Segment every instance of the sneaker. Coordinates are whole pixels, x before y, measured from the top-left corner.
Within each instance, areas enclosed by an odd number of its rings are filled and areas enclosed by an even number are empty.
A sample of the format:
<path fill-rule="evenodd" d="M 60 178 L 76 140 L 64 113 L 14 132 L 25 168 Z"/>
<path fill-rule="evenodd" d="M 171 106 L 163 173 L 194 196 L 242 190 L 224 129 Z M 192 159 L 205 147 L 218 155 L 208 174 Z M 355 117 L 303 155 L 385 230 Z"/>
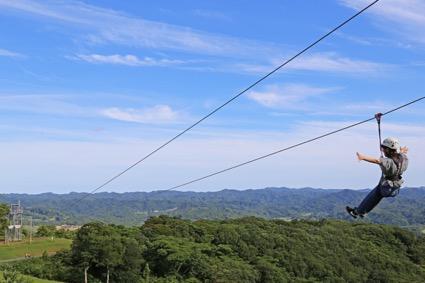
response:
<path fill-rule="evenodd" d="M 356 211 L 355 209 L 348 206 L 346 206 L 346 210 L 350 215 L 351 216 L 354 218 L 358 218 L 356 217 L 359 216 Z M 363 215 L 360 215 L 360 218 L 361 217 L 363 217 Z"/>

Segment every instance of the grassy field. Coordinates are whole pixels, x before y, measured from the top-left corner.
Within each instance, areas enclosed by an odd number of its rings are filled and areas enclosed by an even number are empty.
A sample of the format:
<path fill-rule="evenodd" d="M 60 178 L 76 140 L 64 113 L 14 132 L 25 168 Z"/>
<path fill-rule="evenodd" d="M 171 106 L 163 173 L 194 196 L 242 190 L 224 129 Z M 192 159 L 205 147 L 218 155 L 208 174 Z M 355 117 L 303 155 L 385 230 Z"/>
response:
<path fill-rule="evenodd" d="M 52 254 L 62 249 L 69 249 L 72 241 L 68 239 L 52 239 L 54 240 L 44 238 L 40 239 L 34 239 L 30 245 L 28 242 L 19 242 L 13 243 L 6 245 L 0 244 L 0 262 L 3 261 L 23 258 L 28 253 L 32 256 L 41 256 L 45 250 L 50 254 Z"/>
<path fill-rule="evenodd" d="M 53 281 L 49 280 L 36 278 L 31 276 L 23 275 L 21 275 L 25 278 L 30 282 L 33 283 L 62 283 L 58 281 Z"/>
<path fill-rule="evenodd" d="M 28 282 L 35 283 L 62 283 L 58 281 L 53 281 L 42 279 L 41 279 L 26 275 L 20 275 L 24 278 L 28 280 Z M 2 272 L 0 272 L 0 278 L 2 278 Z"/>

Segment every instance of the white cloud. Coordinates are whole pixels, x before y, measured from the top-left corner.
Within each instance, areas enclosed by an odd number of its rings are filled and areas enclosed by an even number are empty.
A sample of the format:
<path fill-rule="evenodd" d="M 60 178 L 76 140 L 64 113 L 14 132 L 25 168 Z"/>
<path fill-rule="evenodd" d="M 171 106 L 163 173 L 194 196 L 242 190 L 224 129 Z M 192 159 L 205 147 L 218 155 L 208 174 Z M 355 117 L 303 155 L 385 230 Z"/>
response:
<path fill-rule="evenodd" d="M 380 25 L 380 27 L 389 31 L 394 32 L 407 39 L 422 43 L 425 43 L 425 2 L 421 0 L 387 0 L 379 2 L 367 12 L 375 15 L 371 18 Z M 341 4 L 350 8 L 358 10 L 371 2 L 368 0 L 340 0 Z"/>
<path fill-rule="evenodd" d="M 100 117 L 130 122 L 134 122 L 148 124 L 160 124 L 181 122 L 186 116 L 181 112 L 177 111 L 166 105 L 157 105 L 149 108 L 139 109 L 112 107 L 99 109 L 99 107 L 93 106 L 83 106 L 79 103 L 74 102 L 75 97 L 68 95 L 0 95 L 0 110 L 4 110 L 16 112 L 69 117 L 86 118 L 93 118 Z"/>
<path fill-rule="evenodd" d="M 406 23 L 407 20 L 411 24 L 425 24 L 425 3 L 420 0 L 385 0 L 377 3 L 375 7 L 371 9 L 371 13 L 380 14 L 388 19 L 402 23 Z M 371 3 L 373 1 L 365 0 L 340 0 L 341 3 L 346 6 L 355 9 L 361 9 L 366 5 Z"/>
<path fill-rule="evenodd" d="M 364 60 L 358 60 L 340 56 L 334 53 L 317 53 L 312 55 L 299 58 L 299 60 L 295 60 L 292 65 L 287 66 L 291 69 L 299 70 L 322 71 L 338 72 L 355 73 L 375 73 L 383 70 L 389 67 L 388 65 L 373 62 Z"/>
<path fill-rule="evenodd" d="M 144 123 L 173 123 L 178 122 L 181 118 L 180 113 L 174 110 L 168 105 L 157 105 L 151 108 L 139 109 L 130 109 L 132 108 L 125 109 L 115 108 L 117 107 L 102 109 L 99 113 L 105 117 L 117 120 L 129 122 Z"/>
<path fill-rule="evenodd" d="M 199 191 L 233 188 L 245 189 L 272 186 L 342 188 L 354 188 L 361 189 L 374 186 L 380 175 L 378 166 L 358 162 L 355 157 L 356 151 L 378 156 L 376 123 L 371 122 L 294 149 L 217 176 L 184 188 Z M 109 140 L 87 142 L 38 140 L 6 142 L 0 141 L 0 155 L 3 161 L 0 165 L 3 176 L 0 180 L 0 186 L 11 191 L 34 192 L 53 190 L 57 192 L 86 191 L 112 176 L 163 142 L 163 136 L 153 139 L 142 138 L 123 141 Z M 213 134 L 207 129 L 208 136 L 193 135 L 173 144 L 173 150 L 160 151 L 154 158 L 140 166 L 135 168 L 104 189 L 108 191 L 120 191 L 164 189 L 193 178 L 199 177 L 291 145 L 346 125 L 353 121 L 343 122 L 312 121 L 308 123 L 295 124 L 291 130 L 282 132 L 252 131 L 248 132 L 232 130 L 232 136 Z M 386 135 L 393 135 L 399 137 L 401 142 L 410 148 L 410 166 L 405 176 L 407 186 L 423 186 L 423 169 L 425 165 L 425 153 L 422 149 L 425 131 L 421 125 L 386 123 Z"/>
<path fill-rule="evenodd" d="M 392 46 L 399 48 L 406 49 L 410 49 L 414 47 L 411 43 L 406 41 L 406 40 L 398 38 L 392 38 L 380 36 L 381 37 L 371 36 L 367 36 L 363 35 L 357 36 L 342 32 L 337 32 L 336 35 L 344 39 L 354 43 L 357 44 L 365 46 L 381 46 L 385 48 L 389 48 L 387 47 Z"/>
<path fill-rule="evenodd" d="M 229 16 L 222 12 L 210 10 L 198 9 L 196 9 L 192 11 L 194 15 L 204 18 L 213 20 L 226 21 L 226 22 L 231 21 L 231 18 Z"/>
<path fill-rule="evenodd" d="M 12 1 L 0 0 L 0 7 L 28 13 L 64 23 L 75 25 L 86 31 L 83 39 L 93 44 L 104 44 L 108 43 L 159 50 L 181 51 L 195 54 L 210 55 L 243 59 L 248 58 L 252 63 L 255 58 L 258 63 L 254 64 L 249 63 L 233 64 L 227 61 L 211 62 L 181 67 L 192 70 L 222 72 L 255 73 L 267 73 L 281 63 L 281 59 L 292 53 L 290 47 L 285 45 L 210 33 L 181 26 L 173 25 L 162 22 L 147 20 L 111 10 L 75 1 L 60 2 L 52 1 L 18 0 Z M 343 57 L 333 53 L 322 53 L 303 56 L 288 65 L 285 69 L 366 74 L 382 71 L 386 66 L 374 62 Z M 159 65 L 176 65 L 182 62 L 178 60 L 173 60 L 145 58 L 137 58 L 133 55 L 108 55 L 91 54 L 87 55 L 77 55 L 78 59 L 93 62 L 146 66 Z M 216 16 L 220 15 L 210 11 L 196 10 L 195 12 L 204 16 Z"/>
<path fill-rule="evenodd" d="M 315 54 L 302 56 L 297 58 L 286 66 L 284 70 L 314 71 L 353 74 L 379 74 L 391 68 L 391 65 L 364 60 L 360 60 L 341 56 L 335 53 L 313 53 Z M 282 58 L 274 59 L 271 64 L 264 65 L 244 64 L 237 64 L 232 68 L 249 73 L 259 73 L 264 74 L 269 72 L 282 63 Z"/>
<path fill-rule="evenodd" d="M 9 57 L 17 58 L 21 58 L 25 56 L 24 55 L 8 50 L 4 49 L 0 49 L 0 56 Z"/>
<path fill-rule="evenodd" d="M 272 108 L 282 108 L 293 107 L 299 104 L 304 101 L 308 98 L 332 92 L 338 88 L 327 88 L 313 87 L 302 84 L 288 84 L 283 86 L 274 85 L 270 85 L 266 87 L 264 91 L 253 91 L 249 92 L 247 96 L 251 99 L 264 106 Z"/>
<path fill-rule="evenodd" d="M 358 44 L 366 46 L 370 46 L 374 44 L 375 38 L 371 39 L 370 37 L 363 37 L 352 35 L 351 34 L 340 31 L 334 33 L 336 35 L 339 37 L 355 43 Z"/>
<path fill-rule="evenodd" d="M 273 54 L 280 53 L 281 45 L 278 49 L 275 44 L 219 35 L 197 30 L 182 26 L 173 25 L 161 22 L 147 20 L 131 16 L 111 10 L 105 9 L 75 1 L 68 1 L 66 3 L 51 1 L 15 0 L 16 1 L 0 0 L 0 7 L 28 13 L 66 23 L 77 25 L 91 33 L 87 38 L 94 43 L 109 43 L 120 44 L 135 47 L 143 47 L 157 49 L 166 49 L 212 55 L 233 56 L 237 57 Z"/>
<path fill-rule="evenodd" d="M 0 137 L 0 155 L 3 161 L 0 165 L 4 177 L 0 181 L 0 187 L 22 192 L 31 192 L 52 190 L 63 192 L 80 190 L 86 191 L 108 177 L 112 176 L 158 146 L 168 137 L 177 133 L 176 129 L 129 123 L 116 125 L 105 124 L 107 129 L 104 133 L 90 132 L 89 127 L 100 124 L 84 121 L 84 129 L 77 130 L 61 124 L 55 125 L 58 129 L 51 129 L 32 124 L 30 129 L 14 124 L 7 127 L 0 124 L 1 131 L 7 133 L 20 126 L 18 138 L 5 134 Z M 166 189 L 170 186 L 237 164 L 351 124 L 358 121 L 351 119 L 344 122 L 318 120 L 294 123 L 284 131 L 262 129 L 240 130 L 233 128 L 202 127 L 197 129 L 167 150 L 158 152 L 152 160 L 133 170 L 106 188 L 115 191 Z M 379 177 L 379 168 L 357 162 L 354 155 L 356 151 L 379 155 L 376 123 L 372 121 L 321 140 L 190 186 L 184 189 L 201 190 L 214 190 L 228 188 L 259 188 L 269 186 L 344 188 L 363 188 L 373 186 Z M 172 123 L 181 119 L 180 113 L 165 105 L 144 109 L 109 108 L 108 113 L 98 113 L 98 109 L 77 107 L 67 103 L 66 96 L 0 96 L 0 109 L 47 112 L 56 115 L 90 115 L 141 123 Z M 423 186 L 423 169 L 425 165 L 425 153 L 422 149 L 425 136 L 425 128 L 419 121 L 391 123 L 388 115 L 383 124 L 383 136 L 397 136 L 402 144 L 410 147 L 410 167 L 406 175 L 406 186 Z M 291 86 L 300 93 L 303 89 L 314 97 L 322 92 L 310 86 Z M 357 109 L 362 105 L 349 105 L 349 109 Z"/>
<path fill-rule="evenodd" d="M 383 135 L 387 136 L 406 137 L 425 137 L 425 126 L 420 124 L 402 123 L 398 123 L 383 121 L 382 124 Z M 322 133 L 332 131 L 341 128 L 345 127 L 348 125 L 357 123 L 359 121 L 326 121 L 317 120 L 313 121 L 304 122 L 300 123 L 301 126 L 314 134 L 317 133 Z M 372 121 L 363 125 L 347 130 L 350 134 L 354 133 L 360 136 L 368 137 L 369 136 L 373 137 L 377 136 L 377 126 L 376 122 Z"/>
<path fill-rule="evenodd" d="M 365 111 L 370 112 L 374 111 L 378 112 L 379 111 L 383 111 L 391 108 L 395 105 L 388 102 L 378 101 L 368 101 L 370 102 L 353 103 L 345 104 L 342 108 L 348 111 L 353 112 L 359 112 L 364 113 Z"/>
<path fill-rule="evenodd" d="M 120 54 L 108 55 L 92 54 L 86 55 L 80 54 L 75 56 L 81 60 L 91 63 L 108 64 L 124 65 L 133 66 L 160 66 L 179 65 L 185 63 L 180 60 L 160 59 L 156 59 L 149 57 L 140 58 L 134 55 L 118 55 Z"/>
<path fill-rule="evenodd" d="M 0 94 L 0 110 L 5 110 L 10 111 L 42 114 L 66 116 L 82 116 L 84 117 L 93 115 L 89 109 L 69 102 L 66 95 L 48 95 L 18 94 L 20 95 L 12 94 Z"/>

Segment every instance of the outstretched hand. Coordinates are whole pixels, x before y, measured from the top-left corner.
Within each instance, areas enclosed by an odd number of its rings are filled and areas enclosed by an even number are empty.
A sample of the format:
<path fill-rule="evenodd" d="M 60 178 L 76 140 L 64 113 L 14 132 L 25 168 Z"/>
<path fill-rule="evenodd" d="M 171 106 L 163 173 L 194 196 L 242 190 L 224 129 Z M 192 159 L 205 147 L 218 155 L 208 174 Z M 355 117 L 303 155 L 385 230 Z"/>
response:
<path fill-rule="evenodd" d="M 370 163 L 379 164 L 381 163 L 379 162 L 381 162 L 379 158 L 376 158 L 361 154 L 362 153 L 357 152 L 356 155 L 357 155 L 357 159 L 360 161 L 365 161 Z"/>
<path fill-rule="evenodd" d="M 407 146 L 402 147 L 400 149 L 400 153 L 407 154 L 408 150 L 409 150 Z"/>

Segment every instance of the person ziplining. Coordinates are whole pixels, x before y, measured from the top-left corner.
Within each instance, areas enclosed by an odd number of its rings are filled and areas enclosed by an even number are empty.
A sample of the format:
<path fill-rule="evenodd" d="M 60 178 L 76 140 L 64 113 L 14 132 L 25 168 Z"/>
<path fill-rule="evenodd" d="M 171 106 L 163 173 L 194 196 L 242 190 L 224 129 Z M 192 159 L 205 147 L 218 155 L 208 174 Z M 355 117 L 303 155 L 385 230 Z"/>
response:
<path fill-rule="evenodd" d="M 358 152 L 356 154 L 359 161 L 364 161 L 379 165 L 381 169 L 382 174 L 378 184 L 363 200 L 358 207 L 353 208 L 349 206 L 346 207 L 347 212 L 354 218 L 360 217 L 362 218 L 376 207 L 381 200 L 386 197 L 393 197 L 397 196 L 401 187 L 404 182 L 402 175 L 407 169 L 408 165 L 408 160 L 407 155 L 408 149 L 406 146 L 402 147 L 397 139 L 392 137 L 386 138 L 381 144 L 381 136 L 380 121 L 382 114 L 380 113 L 374 115 L 378 123 L 379 138 L 381 153 L 381 157 L 377 158 L 364 155 Z"/>

